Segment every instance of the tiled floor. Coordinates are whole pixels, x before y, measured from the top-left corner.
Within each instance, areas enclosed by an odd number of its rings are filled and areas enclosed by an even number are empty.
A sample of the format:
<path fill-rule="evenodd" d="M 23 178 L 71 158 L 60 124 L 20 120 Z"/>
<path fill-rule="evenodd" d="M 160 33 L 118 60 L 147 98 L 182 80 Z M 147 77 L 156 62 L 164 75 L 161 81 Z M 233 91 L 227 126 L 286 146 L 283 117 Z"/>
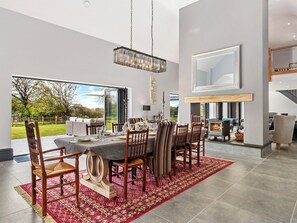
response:
<path fill-rule="evenodd" d="M 143 223 L 180 222 L 200 222 L 198 223 L 219 222 L 267 222 L 271 223 L 278 222 L 293 222 L 297 223 L 296 203 L 297 199 L 297 144 L 294 144 L 291 152 L 288 152 L 286 147 L 282 147 L 281 151 L 274 151 L 270 156 L 265 159 L 249 157 L 245 155 L 233 154 L 218 152 L 220 145 L 217 143 L 207 143 L 207 155 L 226 159 L 235 160 L 234 164 L 221 171 L 181 194 L 166 202 L 134 221 Z M 0 222 L 23 222 L 42 222 L 41 218 L 37 216 L 30 206 L 14 191 L 14 186 L 25 183 L 30 182 L 30 162 L 18 163 L 12 161 L 0 162 Z M 80 158 L 81 169 L 84 169 L 85 157 Z"/>

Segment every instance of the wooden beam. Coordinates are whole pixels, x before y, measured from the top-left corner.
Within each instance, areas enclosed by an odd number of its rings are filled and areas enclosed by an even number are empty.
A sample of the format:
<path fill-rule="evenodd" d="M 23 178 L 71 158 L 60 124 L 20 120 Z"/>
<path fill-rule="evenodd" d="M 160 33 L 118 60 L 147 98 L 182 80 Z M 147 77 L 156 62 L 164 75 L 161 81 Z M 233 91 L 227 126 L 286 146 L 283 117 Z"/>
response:
<path fill-rule="evenodd" d="M 273 51 L 285 49 L 295 47 L 297 47 L 297 44 L 293 44 L 295 45 L 283 46 L 285 47 L 274 48 L 270 50 Z"/>
<path fill-rule="evenodd" d="M 185 97 L 185 103 L 200 103 L 219 102 L 249 102 L 253 101 L 253 94 L 231 94 L 227 95 L 217 95 L 199 96 Z"/>

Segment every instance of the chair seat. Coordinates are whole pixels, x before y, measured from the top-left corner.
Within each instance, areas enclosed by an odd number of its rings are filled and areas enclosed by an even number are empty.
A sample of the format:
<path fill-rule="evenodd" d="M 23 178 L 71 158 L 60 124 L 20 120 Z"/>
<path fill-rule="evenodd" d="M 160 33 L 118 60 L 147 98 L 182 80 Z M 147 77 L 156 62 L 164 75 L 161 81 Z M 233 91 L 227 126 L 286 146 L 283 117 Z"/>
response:
<path fill-rule="evenodd" d="M 51 164 L 45 166 L 45 169 L 47 177 L 49 177 L 73 171 L 75 171 L 75 167 L 67 163 L 63 162 L 60 162 Z M 35 175 L 41 178 L 42 174 L 41 168 L 38 168 L 33 171 L 33 172 Z"/>
<path fill-rule="evenodd" d="M 142 159 L 138 158 L 134 159 L 132 159 L 128 161 L 128 168 L 131 167 L 138 166 L 144 164 L 144 161 Z M 126 166 L 125 165 L 124 159 L 123 161 L 115 161 L 114 160 L 113 165 L 121 166 L 122 167 Z"/>

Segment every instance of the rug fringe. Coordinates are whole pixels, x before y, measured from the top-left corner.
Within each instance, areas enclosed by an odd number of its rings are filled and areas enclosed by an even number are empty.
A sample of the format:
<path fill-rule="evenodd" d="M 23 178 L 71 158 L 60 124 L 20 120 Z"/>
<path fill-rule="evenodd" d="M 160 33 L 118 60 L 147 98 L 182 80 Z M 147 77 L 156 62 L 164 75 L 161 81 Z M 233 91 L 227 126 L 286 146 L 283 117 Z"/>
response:
<path fill-rule="evenodd" d="M 32 205 L 32 200 L 31 196 L 24 191 L 21 187 L 22 186 L 17 186 L 13 188 L 17 191 L 17 193 L 21 195 L 22 197 L 35 211 L 43 220 L 46 223 L 56 223 L 56 221 L 48 214 L 44 218 L 42 215 L 42 207 L 38 204 Z"/>

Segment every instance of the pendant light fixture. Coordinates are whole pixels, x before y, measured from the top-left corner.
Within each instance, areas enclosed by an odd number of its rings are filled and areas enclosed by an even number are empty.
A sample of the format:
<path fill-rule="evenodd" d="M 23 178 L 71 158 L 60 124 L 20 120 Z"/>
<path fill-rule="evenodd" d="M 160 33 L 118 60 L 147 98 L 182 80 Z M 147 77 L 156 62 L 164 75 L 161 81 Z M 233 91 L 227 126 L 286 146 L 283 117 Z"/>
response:
<path fill-rule="evenodd" d="M 139 69 L 157 73 L 165 72 L 166 70 L 166 60 L 153 56 L 153 4 L 153 0 L 151 0 L 152 8 L 152 14 L 151 33 L 152 47 L 151 51 L 151 55 L 141 52 L 132 49 L 133 31 L 133 0 L 131 0 L 131 16 L 130 37 L 130 48 L 124 47 L 122 46 L 114 49 L 114 63 Z"/>

